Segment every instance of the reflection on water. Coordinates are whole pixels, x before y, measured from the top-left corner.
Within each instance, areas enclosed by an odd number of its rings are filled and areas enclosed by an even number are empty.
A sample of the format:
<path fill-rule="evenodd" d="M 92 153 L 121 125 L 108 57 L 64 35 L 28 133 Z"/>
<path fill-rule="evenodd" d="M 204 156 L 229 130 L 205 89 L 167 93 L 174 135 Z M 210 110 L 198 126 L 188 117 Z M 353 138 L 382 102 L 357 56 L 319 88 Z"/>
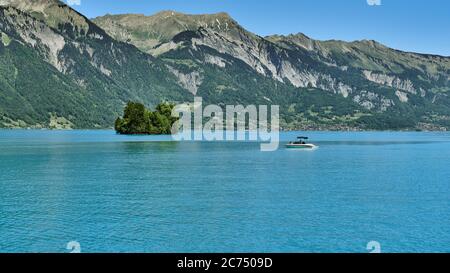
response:
<path fill-rule="evenodd" d="M 171 152 L 176 151 L 180 143 L 178 142 L 161 142 L 157 141 L 159 142 L 123 142 L 118 145 L 116 145 L 125 151 L 123 152 L 129 152 L 133 153 L 134 152 L 138 153 L 159 152 Z"/>
<path fill-rule="evenodd" d="M 318 141 L 314 143 L 316 143 L 322 145 L 346 145 L 350 146 L 354 145 L 367 146 L 390 145 L 411 145 L 430 144 L 435 144 L 439 142 L 443 143 L 444 144 L 450 142 L 448 141 Z"/>

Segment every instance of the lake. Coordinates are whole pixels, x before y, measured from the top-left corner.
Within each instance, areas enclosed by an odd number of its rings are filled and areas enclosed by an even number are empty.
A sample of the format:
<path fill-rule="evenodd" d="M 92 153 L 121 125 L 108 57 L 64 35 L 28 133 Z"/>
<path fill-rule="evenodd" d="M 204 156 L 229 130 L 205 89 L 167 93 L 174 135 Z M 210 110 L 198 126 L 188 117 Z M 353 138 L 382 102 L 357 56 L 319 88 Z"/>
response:
<path fill-rule="evenodd" d="M 383 252 L 450 252 L 450 133 L 396 132 L 281 132 L 281 138 L 284 143 L 306 133 L 320 148 L 313 151 L 288 150 L 282 147 L 276 152 L 261 152 L 259 144 L 254 142 L 173 142 L 169 136 L 118 136 L 112 131 L 52 131 L 0 130 L 0 252 L 67 252 L 67 242 L 75 241 L 80 244 L 82 252 L 358 252 L 366 253 L 368 241 L 378 241 Z"/>

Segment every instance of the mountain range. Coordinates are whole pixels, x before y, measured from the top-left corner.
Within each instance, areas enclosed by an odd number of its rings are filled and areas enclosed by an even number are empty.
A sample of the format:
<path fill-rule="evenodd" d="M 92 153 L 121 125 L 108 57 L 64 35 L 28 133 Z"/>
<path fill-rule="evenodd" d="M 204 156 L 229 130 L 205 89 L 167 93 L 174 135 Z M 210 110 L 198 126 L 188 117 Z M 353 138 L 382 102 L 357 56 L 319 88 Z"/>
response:
<path fill-rule="evenodd" d="M 192 102 L 194 96 L 201 96 L 206 103 L 226 104 L 280 104 L 281 124 L 284 129 L 324 130 L 450 130 L 450 57 L 412 53 L 392 49 L 372 40 L 349 42 L 335 40 L 327 41 L 314 40 L 301 33 L 286 36 L 278 35 L 262 37 L 248 31 L 226 13 L 203 15 L 189 15 L 171 11 L 164 11 L 151 16 L 133 14 L 111 15 L 88 19 L 58 0 L 0 0 L 0 127 L 13 128 L 111 128 L 128 101 L 139 101 L 151 108 L 162 101 L 179 102 Z"/>

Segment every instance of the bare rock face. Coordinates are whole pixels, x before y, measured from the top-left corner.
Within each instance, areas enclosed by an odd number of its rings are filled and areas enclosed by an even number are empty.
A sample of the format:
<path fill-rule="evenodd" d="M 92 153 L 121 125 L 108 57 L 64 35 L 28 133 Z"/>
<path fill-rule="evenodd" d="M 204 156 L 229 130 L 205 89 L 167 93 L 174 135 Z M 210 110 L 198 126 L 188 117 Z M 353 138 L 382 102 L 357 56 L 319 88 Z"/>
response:
<path fill-rule="evenodd" d="M 107 33 L 87 19 L 60 1 L 42 0 L 24 1 L 20 0 L 0 0 L 0 79 L 0 127 L 24 127 L 37 128 L 46 127 L 67 128 L 85 128 L 110 127 L 123 108 L 123 104 L 130 100 L 144 101 L 149 105 L 156 104 L 162 100 L 184 100 L 188 92 L 181 88 L 177 78 L 171 74 L 164 64 L 133 46 L 113 39 Z"/>
<path fill-rule="evenodd" d="M 391 100 L 381 95 L 371 92 L 363 90 L 362 92 L 361 92 L 353 98 L 354 101 L 360 105 L 368 110 L 374 110 L 380 112 L 385 112 L 387 111 L 389 107 L 395 106 L 395 103 Z"/>
<path fill-rule="evenodd" d="M 408 94 L 404 92 L 400 91 L 396 91 L 395 94 L 401 102 L 405 103 L 408 102 L 409 98 L 408 100 Z"/>
<path fill-rule="evenodd" d="M 199 15 L 189 15 L 171 11 L 164 11 L 152 16 L 127 14 L 121 15 L 108 15 L 90 20 L 58 0 L 0 0 L 0 67 L 5 73 L 0 74 L 0 92 L 11 104 L 3 104 L 0 96 L 0 125 L 20 126 L 34 123 L 40 126 L 56 120 L 75 128 L 85 126 L 104 126 L 111 123 L 128 100 L 142 101 L 150 106 L 164 100 L 179 102 L 191 101 L 193 95 L 202 96 L 210 103 L 251 104 L 280 104 L 286 123 L 297 124 L 304 122 L 314 128 L 341 128 L 355 127 L 385 129 L 383 125 L 412 128 L 415 123 L 437 124 L 436 128 L 450 126 L 446 117 L 450 115 L 450 58 L 397 51 L 371 40 L 348 42 L 334 40 L 318 41 L 300 33 L 286 36 L 278 35 L 262 37 L 248 31 L 226 13 Z M 25 110 L 19 111 L 17 105 L 24 106 Z M 30 67 L 22 64 L 26 60 Z"/>
<path fill-rule="evenodd" d="M 202 83 L 203 79 L 203 77 L 200 73 L 196 71 L 189 73 L 184 73 L 173 68 L 169 66 L 167 66 L 170 72 L 174 74 L 177 78 L 180 85 L 194 95 L 196 95 L 199 87 Z"/>
<path fill-rule="evenodd" d="M 365 70 L 363 72 L 366 78 L 370 81 L 383 85 L 391 87 L 408 92 L 412 94 L 417 94 L 417 90 L 415 88 L 413 84 L 410 79 L 403 80 L 395 76 L 385 75 L 387 74 L 373 73 L 375 72 Z"/>
<path fill-rule="evenodd" d="M 42 20 L 49 26 L 56 29 L 62 25 L 70 26 L 72 27 L 72 31 L 80 33 L 87 33 L 89 29 L 89 23 L 87 19 L 63 3 L 57 0 L 0 0 L 0 6 L 7 7 L 12 7 L 23 12 L 25 12 L 31 15 L 37 19 Z"/>
<path fill-rule="evenodd" d="M 31 19 L 15 9 L 5 9 L 4 14 L 6 23 L 13 25 L 19 30 L 18 33 L 23 41 L 32 47 L 40 48 L 43 53 L 46 60 L 48 62 L 61 72 L 63 71 L 63 66 L 59 58 L 59 54 L 63 49 L 66 44 L 65 38 L 43 23 L 36 20 L 29 20 Z"/>
<path fill-rule="evenodd" d="M 188 15 L 170 11 L 164 11 L 153 16 L 135 15 L 112 15 L 96 18 L 95 22 L 104 28 L 117 39 L 130 43 L 157 57 L 189 46 L 196 52 L 206 47 L 244 62 L 257 73 L 282 83 L 289 84 L 299 88 L 315 87 L 347 97 L 364 90 L 353 84 L 354 77 L 359 77 L 376 84 L 423 97 L 427 95 L 426 84 L 439 78 L 444 86 L 449 84 L 448 70 L 450 66 L 449 58 L 441 58 L 416 54 L 397 52 L 371 40 L 358 41 L 350 43 L 338 41 L 316 41 L 301 33 L 287 36 L 274 35 L 263 38 L 245 30 L 227 14 L 197 15 Z M 409 78 L 397 75 L 404 67 L 423 71 L 423 83 L 418 83 Z M 220 61 L 221 57 L 208 53 L 204 61 L 225 68 L 226 62 Z M 352 57 L 346 62 L 341 62 L 342 58 L 335 58 L 343 53 Z M 198 33 L 192 37 L 180 39 L 184 32 L 193 32 Z M 385 58 L 380 61 L 370 56 L 375 53 Z M 400 67 L 392 59 L 406 63 Z M 361 75 L 349 76 L 349 74 L 361 73 Z M 344 76 L 346 72 L 349 80 Z"/>
<path fill-rule="evenodd" d="M 222 68 L 225 68 L 227 64 L 227 61 L 224 59 L 220 57 L 212 55 L 207 54 L 206 56 L 205 54 L 205 62 L 211 64 L 215 65 Z"/>

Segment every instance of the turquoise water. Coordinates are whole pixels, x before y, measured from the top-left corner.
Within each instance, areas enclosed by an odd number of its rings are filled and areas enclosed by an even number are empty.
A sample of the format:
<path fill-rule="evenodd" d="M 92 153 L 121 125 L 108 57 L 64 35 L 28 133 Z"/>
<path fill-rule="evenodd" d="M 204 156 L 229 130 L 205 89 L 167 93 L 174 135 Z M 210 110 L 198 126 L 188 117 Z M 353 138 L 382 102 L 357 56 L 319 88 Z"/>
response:
<path fill-rule="evenodd" d="M 70 240 L 80 242 L 82 252 L 367 252 L 366 248 L 368 241 L 379 241 L 383 252 L 450 252 L 450 133 L 307 133 L 320 148 L 314 151 L 279 150 L 271 153 L 261 152 L 257 143 L 233 142 L 170 142 L 170 137 L 117 136 L 111 131 L 0 131 L 0 252 L 68 252 L 65 247 Z M 282 141 L 290 141 L 302 132 L 282 133 Z"/>

